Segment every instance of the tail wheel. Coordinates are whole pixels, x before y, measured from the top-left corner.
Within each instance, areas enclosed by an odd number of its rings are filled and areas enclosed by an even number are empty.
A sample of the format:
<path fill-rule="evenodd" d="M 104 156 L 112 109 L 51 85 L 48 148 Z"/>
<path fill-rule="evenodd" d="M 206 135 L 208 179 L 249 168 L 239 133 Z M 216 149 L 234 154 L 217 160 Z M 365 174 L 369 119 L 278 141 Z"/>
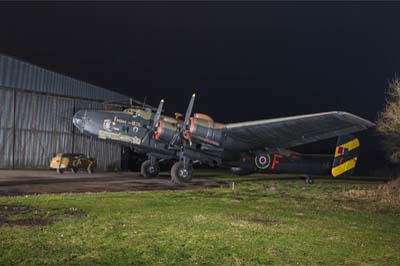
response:
<path fill-rule="evenodd" d="M 306 183 L 309 184 L 313 184 L 314 183 L 314 179 L 310 177 L 307 177 L 306 179 Z"/>
<path fill-rule="evenodd" d="M 187 183 L 191 181 L 192 177 L 193 169 L 191 165 L 189 168 L 185 168 L 184 166 L 184 162 L 182 161 L 178 161 L 172 166 L 171 171 L 171 181 L 175 183 Z"/>
<path fill-rule="evenodd" d="M 147 160 L 143 162 L 141 166 L 141 174 L 143 177 L 150 178 L 159 176 L 160 168 L 158 163 L 154 163 L 152 164 L 151 160 Z"/>

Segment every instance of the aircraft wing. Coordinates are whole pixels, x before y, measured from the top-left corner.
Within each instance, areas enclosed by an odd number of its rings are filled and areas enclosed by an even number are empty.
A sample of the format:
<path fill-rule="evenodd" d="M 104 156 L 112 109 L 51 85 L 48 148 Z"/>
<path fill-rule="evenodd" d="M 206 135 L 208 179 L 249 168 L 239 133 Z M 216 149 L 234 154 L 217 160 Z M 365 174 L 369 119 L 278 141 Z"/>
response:
<path fill-rule="evenodd" d="M 348 134 L 364 130 L 376 124 L 352 114 L 345 112 L 334 111 L 329 112 L 279 118 L 247 122 L 226 124 L 226 135 L 230 137 L 233 141 L 238 141 L 248 145 L 249 149 L 262 148 L 287 148 Z"/>

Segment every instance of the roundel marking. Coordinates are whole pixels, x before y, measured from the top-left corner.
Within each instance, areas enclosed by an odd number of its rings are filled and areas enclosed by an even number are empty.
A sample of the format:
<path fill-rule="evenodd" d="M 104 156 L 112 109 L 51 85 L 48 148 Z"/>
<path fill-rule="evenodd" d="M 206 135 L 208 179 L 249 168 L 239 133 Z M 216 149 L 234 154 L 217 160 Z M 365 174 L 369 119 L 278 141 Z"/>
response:
<path fill-rule="evenodd" d="M 257 167 L 257 168 L 261 169 L 265 169 L 269 167 L 270 163 L 270 158 L 269 154 L 265 154 L 267 155 L 259 155 L 255 157 L 255 163 Z"/>

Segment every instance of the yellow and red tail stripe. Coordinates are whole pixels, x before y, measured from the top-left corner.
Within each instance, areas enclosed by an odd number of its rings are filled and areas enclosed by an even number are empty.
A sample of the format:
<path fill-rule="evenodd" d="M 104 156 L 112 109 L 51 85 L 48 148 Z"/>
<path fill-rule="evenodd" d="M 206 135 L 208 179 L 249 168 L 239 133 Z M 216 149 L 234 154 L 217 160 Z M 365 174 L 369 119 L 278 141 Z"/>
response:
<path fill-rule="evenodd" d="M 343 175 L 347 175 L 352 174 L 353 170 L 356 165 L 358 153 L 358 149 L 360 145 L 359 140 L 355 137 L 351 135 L 347 135 L 345 136 L 340 136 L 338 139 L 331 171 L 332 175 L 335 177 Z"/>

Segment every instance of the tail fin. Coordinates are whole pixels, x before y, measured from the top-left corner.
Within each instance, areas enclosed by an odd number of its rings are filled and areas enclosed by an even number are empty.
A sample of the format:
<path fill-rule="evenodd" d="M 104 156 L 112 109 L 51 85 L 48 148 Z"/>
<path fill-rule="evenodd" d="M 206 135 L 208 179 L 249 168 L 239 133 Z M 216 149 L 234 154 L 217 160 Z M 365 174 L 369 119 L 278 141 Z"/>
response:
<path fill-rule="evenodd" d="M 359 147 L 360 147 L 360 142 L 355 136 L 351 135 L 344 135 L 338 137 L 337 144 L 335 151 L 334 158 L 331 171 L 333 177 L 348 176 L 352 175 L 356 165 Z"/>

